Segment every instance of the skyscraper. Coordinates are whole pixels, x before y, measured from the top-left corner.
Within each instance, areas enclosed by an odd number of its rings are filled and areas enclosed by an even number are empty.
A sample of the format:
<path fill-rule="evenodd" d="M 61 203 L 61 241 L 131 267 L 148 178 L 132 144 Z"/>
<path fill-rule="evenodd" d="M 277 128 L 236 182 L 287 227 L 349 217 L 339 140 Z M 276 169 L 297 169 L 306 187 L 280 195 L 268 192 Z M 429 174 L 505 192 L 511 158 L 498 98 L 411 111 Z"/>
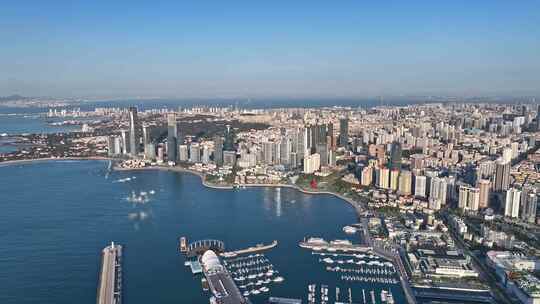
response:
<path fill-rule="evenodd" d="M 508 188 L 510 184 L 510 162 L 499 159 L 496 163 L 496 171 L 494 187 L 494 191 L 506 191 Z"/>
<path fill-rule="evenodd" d="M 221 136 L 217 135 L 215 135 L 214 138 L 214 161 L 217 166 L 222 166 L 223 164 L 223 139 Z"/>
<path fill-rule="evenodd" d="M 401 171 L 400 175 L 399 176 L 399 193 L 402 195 L 409 195 L 411 194 L 412 180 L 412 175 L 410 171 Z"/>
<path fill-rule="evenodd" d="M 521 195 L 521 191 L 515 188 L 511 188 L 506 191 L 506 193 L 504 215 L 508 217 L 516 218 L 520 215 L 519 214 Z"/>
<path fill-rule="evenodd" d="M 537 108 L 536 123 L 536 130 L 540 131 L 540 106 L 539 104 Z"/>
<path fill-rule="evenodd" d="M 464 210 L 477 211 L 479 207 L 480 193 L 480 189 L 464 185 L 459 187 L 459 196 L 458 205 L 460 209 Z"/>
<path fill-rule="evenodd" d="M 373 172 L 373 167 L 369 166 L 367 166 L 363 168 L 361 174 L 361 184 L 364 186 L 369 186 L 372 184 Z"/>
<path fill-rule="evenodd" d="M 415 191 L 414 195 L 420 197 L 426 197 L 426 186 L 427 180 L 426 176 L 416 176 L 415 179 Z"/>
<path fill-rule="evenodd" d="M 399 180 L 399 174 L 400 174 L 398 170 L 392 169 L 390 172 L 390 189 L 394 191 L 396 191 L 398 190 Z"/>
<path fill-rule="evenodd" d="M 401 165 L 402 151 L 401 144 L 398 142 L 393 142 L 391 146 L 390 165 L 389 165 L 392 170 L 401 170 Z"/>
<path fill-rule="evenodd" d="M 138 156 L 139 150 L 139 144 L 140 136 L 139 129 L 140 129 L 138 117 L 137 112 L 137 108 L 135 107 L 130 107 L 129 110 L 129 125 L 130 129 L 129 134 L 129 139 L 130 149 L 129 153 L 134 157 Z"/>
<path fill-rule="evenodd" d="M 522 219 L 530 223 L 534 223 L 536 222 L 536 218 L 537 206 L 538 201 L 536 192 L 532 190 L 528 190 L 530 191 L 527 191 L 525 196 L 522 195 L 522 204 L 523 208 L 522 213 Z"/>
<path fill-rule="evenodd" d="M 178 140 L 177 138 L 178 134 L 176 116 L 175 114 L 168 114 L 167 119 L 168 132 L 167 135 L 167 157 L 168 161 L 176 162 L 177 160 L 177 146 Z"/>
<path fill-rule="evenodd" d="M 480 179 L 478 182 L 478 186 L 480 190 L 480 197 L 479 208 L 488 208 L 489 206 L 489 201 L 491 182 L 488 180 L 484 179 Z"/>
<path fill-rule="evenodd" d="M 234 131 L 232 130 L 230 125 L 227 125 L 226 128 L 225 133 L 225 137 L 223 150 L 226 151 L 235 151 L 234 144 Z"/>
<path fill-rule="evenodd" d="M 340 128 L 339 141 L 339 145 L 340 147 L 344 147 L 347 146 L 348 142 L 349 135 L 348 134 L 348 127 L 349 123 L 348 118 L 343 118 L 339 120 L 340 124 Z"/>
<path fill-rule="evenodd" d="M 390 171 L 388 168 L 384 167 L 380 167 L 376 172 L 377 184 L 378 187 L 384 189 L 389 189 L 390 187 L 389 181 L 390 177 Z"/>

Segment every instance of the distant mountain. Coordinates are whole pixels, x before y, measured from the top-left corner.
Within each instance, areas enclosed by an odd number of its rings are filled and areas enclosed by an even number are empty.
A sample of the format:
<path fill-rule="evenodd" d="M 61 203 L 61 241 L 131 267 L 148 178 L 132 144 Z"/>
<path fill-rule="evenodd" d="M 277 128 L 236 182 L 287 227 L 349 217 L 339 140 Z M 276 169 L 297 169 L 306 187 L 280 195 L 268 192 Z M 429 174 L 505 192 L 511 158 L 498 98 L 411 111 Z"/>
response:
<path fill-rule="evenodd" d="M 0 102 L 7 102 L 11 101 L 22 100 L 28 99 L 30 98 L 19 95 L 15 94 L 15 95 L 6 96 L 4 97 L 0 96 Z"/>

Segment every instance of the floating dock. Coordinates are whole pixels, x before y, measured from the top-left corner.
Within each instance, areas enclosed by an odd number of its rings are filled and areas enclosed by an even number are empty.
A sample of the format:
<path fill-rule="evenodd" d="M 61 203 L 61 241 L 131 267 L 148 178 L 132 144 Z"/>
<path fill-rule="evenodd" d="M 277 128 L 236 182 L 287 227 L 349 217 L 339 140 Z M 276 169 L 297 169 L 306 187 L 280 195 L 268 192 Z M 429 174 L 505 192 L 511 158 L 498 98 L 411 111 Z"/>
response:
<path fill-rule="evenodd" d="M 102 252 L 102 263 L 97 294 L 97 304 L 121 304 L 122 275 L 121 261 L 122 259 L 122 246 L 116 245 L 112 242 L 110 246 L 105 247 Z"/>
<path fill-rule="evenodd" d="M 279 241 L 275 240 L 270 244 L 269 245 L 259 244 L 255 245 L 257 246 L 247 248 L 235 251 L 221 253 L 220 255 L 223 257 L 227 257 L 228 258 L 243 254 L 254 253 L 263 251 L 271 249 L 277 246 L 278 242 Z"/>

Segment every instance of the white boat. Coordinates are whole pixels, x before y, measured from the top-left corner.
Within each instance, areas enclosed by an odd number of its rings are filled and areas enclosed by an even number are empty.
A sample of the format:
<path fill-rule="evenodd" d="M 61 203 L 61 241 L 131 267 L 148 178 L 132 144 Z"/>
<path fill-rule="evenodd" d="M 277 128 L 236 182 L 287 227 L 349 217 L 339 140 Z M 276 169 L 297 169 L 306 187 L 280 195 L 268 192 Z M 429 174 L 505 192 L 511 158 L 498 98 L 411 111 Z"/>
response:
<path fill-rule="evenodd" d="M 387 291 L 383 289 L 381 292 L 381 300 L 382 302 L 386 302 L 387 300 L 387 296 L 388 292 Z"/>
<path fill-rule="evenodd" d="M 277 277 L 272 281 L 277 282 L 283 282 L 284 280 L 284 278 L 280 276 Z"/>
<path fill-rule="evenodd" d="M 390 304 L 394 304 L 395 302 L 392 294 L 389 290 L 387 297 L 387 303 Z"/>
<path fill-rule="evenodd" d="M 244 291 L 243 296 L 244 296 L 246 297 L 250 295 L 250 292 L 248 291 Z"/>
<path fill-rule="evenodd" d="M 255 289 L 251 291 L 251 294 L 256 295 L 260 294 L 260 291 L 257 289 Z"/>

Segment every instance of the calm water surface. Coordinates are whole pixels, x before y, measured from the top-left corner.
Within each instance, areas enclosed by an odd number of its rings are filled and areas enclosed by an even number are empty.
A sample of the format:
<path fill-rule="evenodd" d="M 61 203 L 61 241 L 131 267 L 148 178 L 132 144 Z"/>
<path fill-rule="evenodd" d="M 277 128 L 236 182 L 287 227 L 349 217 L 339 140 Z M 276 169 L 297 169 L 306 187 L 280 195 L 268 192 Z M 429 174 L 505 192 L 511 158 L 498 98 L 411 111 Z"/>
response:
<path fill-rule="evenodd" d="M 159 171 L 106 173 L 107 163 L 98 161 L 50 161 L 19 165 L 0 166 L 0 303 L 95 303 L 101 249 L 113 240 L 124 245 L 124 303 L 208 303 L 208 295 L 202 291 L 199 278 L 193 276 L 177 252 L 178 236 L 187 236 L 192 240 L 208 238 L 222 239 L 230 250 L 278 240 L 280 245 L 266 254 L 285 279 L 284 283 L 271 286 L 270 295 L 306 299 L 307 283 L 329 284 L 332 295 L 334 286 L 347 287 L 336 274 L 324 272 L 324 267 L 310 252 L 299 248 L 297 243 L 305 236 L 321 236 L 328 239 L 345 237 L 341 227 L 356 221 L 354 211 L 349 205 L 334 197 L 306 195 L 291 189 L 261 188 L 231 191 L 207 189 L 202 186 L 199 178 L 193 175 Z M 125 199 L 133 192 L 137 192 L 155 190 L 148 203 L 132 203 Z M 353 301 L 361 303 L 361 288 L 375 289 L 378 295 L 383 285 L 353 284 Z M 393 284 L 392 290 L 398 303 L 401 298 L 399 287 Z M 268 295 L 251 298 L 256 303 L 262 303 Z"/>

